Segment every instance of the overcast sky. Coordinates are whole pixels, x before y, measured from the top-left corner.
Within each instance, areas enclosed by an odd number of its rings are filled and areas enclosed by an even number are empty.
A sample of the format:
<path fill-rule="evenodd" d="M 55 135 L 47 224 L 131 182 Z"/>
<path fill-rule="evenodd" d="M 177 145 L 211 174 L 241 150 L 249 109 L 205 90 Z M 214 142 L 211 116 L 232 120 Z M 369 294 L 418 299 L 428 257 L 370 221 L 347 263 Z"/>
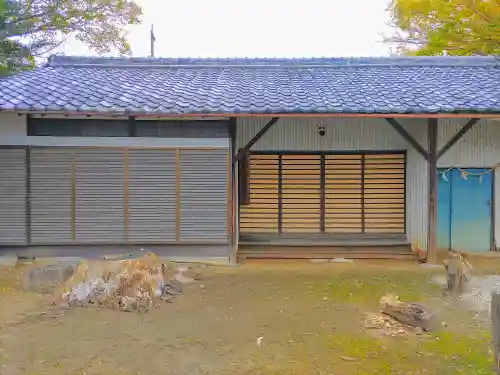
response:
<path fill-rule="evenodd" d="M 156 57 L 292 57 L 385 56 L 389 54 L 389 46 L 381 42 L 383 33 L 388 33 L 386 9 L 390 0 L 176 0 L 136 0 L 143 8 L 142 25 L 129 27 L 129 38 L 134 56 L 148 56 L 150 52 L 149 31 L 153 22 L 156 37 L 155 52 Z M 96 55 L 79 42 L 70 39 L 60 50 L 68 55 Z"/>

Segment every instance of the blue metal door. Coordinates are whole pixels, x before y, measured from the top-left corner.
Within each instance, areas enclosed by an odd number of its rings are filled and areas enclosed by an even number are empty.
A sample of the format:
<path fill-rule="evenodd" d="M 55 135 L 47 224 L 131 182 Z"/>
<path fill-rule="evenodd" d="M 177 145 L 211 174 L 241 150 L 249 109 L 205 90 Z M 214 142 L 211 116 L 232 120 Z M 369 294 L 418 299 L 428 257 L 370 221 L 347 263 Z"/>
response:
<path fill-rule="evenodd" d="M 438 195 L 438 222 L 437 227 L 438 247 L 469 252 L 483 252 L 491 250 L 492 226 L 491 226 L 493 173 L 488 169 L 472 168 L 470 169 L 453 169 L 444 173 L 443 179 L 443 170 L 439 170 Z"/>

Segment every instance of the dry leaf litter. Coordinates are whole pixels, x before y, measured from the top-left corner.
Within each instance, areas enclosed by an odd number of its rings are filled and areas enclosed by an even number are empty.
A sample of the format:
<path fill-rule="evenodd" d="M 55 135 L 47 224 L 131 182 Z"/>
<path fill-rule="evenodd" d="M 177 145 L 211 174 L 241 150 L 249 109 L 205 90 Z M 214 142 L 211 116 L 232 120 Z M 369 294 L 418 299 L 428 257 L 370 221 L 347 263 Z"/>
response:
<path fill-rule="evenodd" d="M 174 273 L 152 252 L 130 259 L 83 260 L 75 268 L 72 276 L 55 290 L 54 297 L 55 305 L 84 306 L 92 305 L 104 308 L 126 311 L 146 312 L 163 301 L 170 301 L 171 297 L 181 292 L 181 281 L 175 280 L 180 277 L 187 279 L 182 273 L 188 269 L 181 269 Z"/>
<path fill-rule="evenodd" d="M 389 294 L 384 296 L 379 300 L 380 309 L 380 313 L 373 313 L 371 312 L 365 313 L 363 328 L 367 330 L 373 330 L 377 335 L 384 336 L 404 336 L 412 333 L 416 334 L 420 334 L 424 331 L 419 327 L 414 327 L 400 322 L 394 318 L 384 313 L 384 309 L 388 306 L 397 307 L 405 304 L 401 301 L 400 301 L 398 296 Z"/>

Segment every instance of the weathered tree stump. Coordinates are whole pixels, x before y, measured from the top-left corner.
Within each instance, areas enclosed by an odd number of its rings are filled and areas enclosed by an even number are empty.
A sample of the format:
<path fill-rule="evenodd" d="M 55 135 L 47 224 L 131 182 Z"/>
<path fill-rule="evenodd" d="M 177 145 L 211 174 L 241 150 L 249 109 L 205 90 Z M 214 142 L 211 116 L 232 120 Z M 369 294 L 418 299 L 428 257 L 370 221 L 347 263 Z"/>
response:
<path fill-rule="evenodd" d="M 447 273 L 447 288 L 449 291 L 461 293 L 464 291 L 465 284 L 467 283 L 470 278 L 472 274 L 472 267 L 468 261 L 466 255 L 460 252 L 454 251 L 450 251 L 444 265 Z"/>
<path fill-rule="evenodd" d="M 427 310 L 424 306 L 416 303 L 400 303 L 396 305 L 388 305 L 382 309 L 382 313 L 392 317 L 401 323 L 414 327 L 420 328 L 424 331 L 431 331 L 435 329 L 435 320 L 432 313 Z"/>

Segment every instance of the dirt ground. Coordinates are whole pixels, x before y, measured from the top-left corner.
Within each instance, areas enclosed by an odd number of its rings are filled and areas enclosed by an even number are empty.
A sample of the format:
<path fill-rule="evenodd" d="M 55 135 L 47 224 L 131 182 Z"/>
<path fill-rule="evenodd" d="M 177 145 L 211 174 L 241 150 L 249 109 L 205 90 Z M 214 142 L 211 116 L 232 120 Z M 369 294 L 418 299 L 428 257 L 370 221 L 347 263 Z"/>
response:
<path fill-rule="evenodd" d="M 222 267 L 196 268 L 200 280 L 185 287 L 184 293 L 172 302 L 145 314 L 97 310 L 92 308 L 77 308 L 62 314 L 51 313 L 47 296 L 21 290 L 22 279 L 27 268 L 0 268 L 0 375 L 72 374 L 101 375 L 129 374 L 166 374 L 179 375 L 216 374 L 225 375 L 290 374 L 311 375 L 440 374 L 493 375 L 488 318 L 484 314 L 458 305 L 452 299 L 444 297 L 440 286 L 431 282 L 431 277 L 442 270 L 424 268 L 415 263 L 395 263 L 390 261 L 317 264 L 281 261 L 277 262 L 252 262 L 236 268 Z M 438 332 L 406 335 L 398 337 L 378 337 L 362 327 L 365 312 L 377 312 L 379 298 L 386 293 L 394 293 L 404 301 L 420 301 L 435 310 L 442 321 Z M 500 261 L 488 260 L 476 266 L 476 272 L 500 273 Z"/>

